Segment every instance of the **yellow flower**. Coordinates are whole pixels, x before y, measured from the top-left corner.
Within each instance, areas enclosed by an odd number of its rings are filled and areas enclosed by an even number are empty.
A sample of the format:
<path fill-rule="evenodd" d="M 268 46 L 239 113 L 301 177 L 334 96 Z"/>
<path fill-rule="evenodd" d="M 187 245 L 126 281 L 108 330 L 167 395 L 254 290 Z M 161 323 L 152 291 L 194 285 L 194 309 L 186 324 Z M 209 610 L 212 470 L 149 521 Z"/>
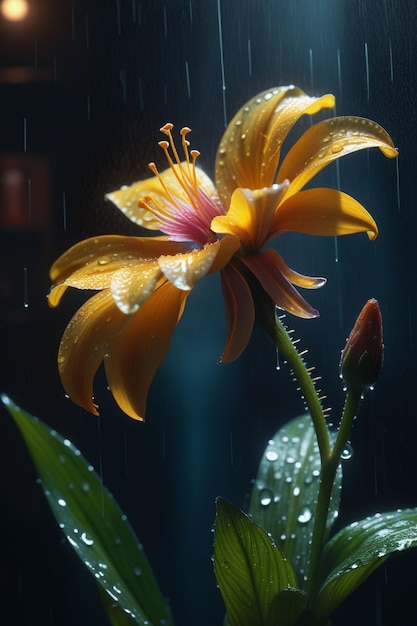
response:
<path fill-rule="evenodd" d="M 281 308 L 302 317 L 313 317 L 318 314 L 301 296 L 294 286 L 312 288 L 322 286 L 324 279 L 304 276 L 290 269 L 274 249 L 262 250 L 269 240 L 289 230 L 318 235 L 340 235 L 365 231 L 371 239 L 377 236 L 377 227 L 372 217 L 357 201 L 339 191 L 328 189 L 301 190 L 324 166 L 347 153 L 369 147 L 379 147 L 386 156 L 394 157 L 397 153 L 388 134 L 374 122 L 352 117 L 333 118 L 314 125 L 295 143 L 279 166 L 281 146 L 290 130 L 303 114 L 312 114 L 335 105 L 333 95 L 311 98 L 295 87 L 281 87 L 259 94 L 242 107 L 227 128 L 219 146 L 216 159 L 216 186 L 196 164 L 199 152 L 189 149 L 188 128 L 180 130 L 184 160 L 180 159 L 172 134 L 172 123 L 161 128 L 167 139 L 159 143 L 168 161 L 168 169 L 159 173 L 154 162 L 149 165 L 154 176 L 107 195 L 134 223 L 163 235 L 149 237 L 103 236 L 82 241 L 71 248 L 50 268 L 54 286 L 49 297 L 50 306 L 56 306 L 67 287 L 98 290 L 78 311 L 68 325 L 60 344 L 58 362 L 61 379 L 68 395 L 79 405 L 97 415 L 97 408 L 93 401 L 93 379 L 102 360 L 112 393 L 122 410 L 133 418 L 144 420 L 148 390 L 157 369 L 167 353 L 171 337 L 182 314 L 188 293 L 207 274 L 220 271 L 227 315 L 227 336 L 223 360 L 230 361 L 238 357 L 247 345 L 254 321 L 254 305 L 250 284 L 255 278 L 271 299 Z"/>
<path fill-rule="evenodd" d="M 388 157 L 398 156 L 389 134 L 373 121 L 358 117 L 336 117 L 324 120 L 310 127 L 288 151 L 281 163 L 281 148 L 288 133 L 303 114 L 315 114 L 323 108 L 332 108 L 335 104 L 334 96 L 328 95 L 313 99 L 294 86 L 271 89 L 257 95 L 240 109 L 227 127 L 217 151 L 215 172 L 216 186 L 223 203 L 229 208 L 226 215 L 214 218 L 211 227 L 218 234 L 236 235 L 241 240 L 241 250 L 222 271 L 222 285 L 226 305 L 228 332 L 223 361 L 231 361 L 238 357 L 246 347 L 252 330 L 254 315 L 254 303 L 245 275 L 249 272 L 256 278 L 264 290 L 279 307 L 300 317 L 314 317 L 319 314 L 301 296 L 295 287 L 316 288 L 324 285 L 325 279 L 303 276 L 289 268 L 275 249 L 262 249 L 268 241 L 288 231 L 325 236 L 345 235 L 365 231 L 371 240 L 377 236 L 378 230 L 374 219 L 359 202 L 341 191 L 325 188 L 313 188 L 302 191 L 306 184 L 329 163 L 349 153 L 366 148 L 377 147 Z"/>

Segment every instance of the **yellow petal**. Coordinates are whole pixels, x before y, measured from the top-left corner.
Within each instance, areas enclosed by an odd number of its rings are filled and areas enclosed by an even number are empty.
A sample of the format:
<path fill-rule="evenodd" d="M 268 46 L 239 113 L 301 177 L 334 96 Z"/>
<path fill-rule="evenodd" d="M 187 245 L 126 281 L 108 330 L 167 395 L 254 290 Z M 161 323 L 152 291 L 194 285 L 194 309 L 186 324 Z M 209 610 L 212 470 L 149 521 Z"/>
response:
<path fill-rule="evenodd" d="M 93 401 L 93 379 L 107 351 L 107 342 L 110 336 L 119 331 L 129 319 L 117 308 L 109 291 L 103 291 L 91 298 L 78 310 L 69 323 L 62 337 L 58 354 L 58 367 L 61 380 L 65 390 L 71 400 L 88 411 L 98 415 L 97 408 Z"/>
<path fill-rule="evenodd" d="M 398 153 L 389 135 L 381 126 L 370 120 L 358 117 L 336 117 L 317 123 L 305 132 L 287 154 L 278 172 L 278 181 L 287 179 L 291 182 L 287 195 L 292 195 L 305 186 L 307 182 L 327 165 L 333 161 L 347 154 L 367 148 L 378 147 L 386 157 L 392 158 L 396 157 Z"/>
<path fill-rule="evenodd" d="M 241 246 L 240 241 L 238 237 L 227 235 L 220 240 L 219 245 L 218 251 L 215 259 L 208 273 L 210 274 L 221 270 L 225 267 L 236 253 L 237 253 Z"/>
<path fill-rule="evenodd" d="M 334 108 L 334 96 L 326 95 L 319 98 L 311 98 L 300 89 L 293 86 L 284 86 L 270 89 L 259 94 L 247 102 L 237 113 L 228 126 L 220 142 L 216 156 L 215 171 L 215 180 L 220 196 L 227 206 L 232 192 L 238 187 L 257 189 L 273 186 L 282 145 L 290 130 L 303 114 L 313 114 L 324 108 Z"/>
<path fill-rule="evenodd" d="M 267 249 L 264 252 L 241 257 L 241 261 L 243 262 L 259 281 L 263 288 L 275 303 L 280 308 L 299 317 L 306 318 L 318 317 L 318 312 L 310 306 L 288 280 L 285 275 L 286 271 L 281 257 L 275 250 Z"/>
<path fill-rule="evenodd" d="M 217 241 L 211 244 L 208 244 L 201 249 L 197 249 L 184 254 L 178 254 L 174 256 L 160 256 L 158 260 L 160 269 L 168 280 L 179 289 L 188 291 L 192 289 L 209 271 L 220 249 L 220 242 Z"/>
<path fill-rule="evenodd" d="M 124 186 L 119 190 L 106 194 L 106 198 L 110 200 L 133 222 L 142 227 L 153 230 L 159 230 L 158 224 L 152 213 L 145 208 L 137 206 L 139 199 L 145 196 L 152 196 L 152 199 L 169 213 L 172 202 L 169 194 L 185 202 L 188 202 L 188 197 L 171 168 L 168 168 L 159 174 L 164 184 L 162 185 L 157 176 L 153 176 L 135 183 L 129 186 Z M 209 177 L 201 168 L 196 167 L 195 169 L 198 185 L 213 201 L 218 202 L 218 196 L 213 183 Z M 184 161 L 180 166 L 188 169 L 188 164 Z M 181 167 L 176 164 L 174 168 Z"/>
<path fill-rule="evenodd" d="M 367 232 L 369 239 L 375 239 L 378 233 L 378 228 L 373 218 L 369 213 L 360 203 L 350 196 L 340 191 L 324 188 L 315 188 L 299 192 L 285 200 L 277 209 L 273 222 L 273 228 L 276 234 L 288 231 L 293 231 L 313 235 L 332 236 L 353 234 L 360 232 Z"/>
<path fill-rule="evenodd" d="M 69 249 L 55 261 L 50 270 L 51 279 L 58 284 L 53 287 L 49 295 L 48 302 L 51 307 L 57 306 L 63 294 L 68 286 L 80 289 L 87 289 L 98 290 L 110 287 L 112 276 L 116 271 L 133 266 L 144 259 L 155 259 L 161 254 L 175 254 L 186 249 L 185 245 L 159 237 L 145 238 L 110 235 L 106 235 L 85 240 L 80 242 Z"/>
<path fill-rule="evenodd" d="M 260 249 L 268 239 L 270 235 L 271 221 L 278 205 L 288 187 L 288 180 L 280 185 L 274 185 L 269 188 L 251 190 L 238 188 L 233 192 L 229 209 L 226 216 L 218 216 L 212 220 L 212 230 L 217 233 L 236 235 L 241 241 L 244 248 L 252 251 Z"/>
<path fill-rule="evenodd" d="M 184 309 L 187 293 L 174 287 L 171 283 L 166 282 L 153 293 L 132 317 L 129 325 L 109 342 L 108 355 L 105 361 L 105 368 L 107 377 L 113 396 L 120 407 L 126 414 L 135 419 L 144 421 L 148 390 L 157 370 L 167 353 L 172 335 Z"/>
<path fill-rule="evenodd" d="M 237 359 L 246 348 L 252 332 L 255 316 L 255 310 L 251 292 L 245 280 L 236 268 L 230 263 L 221 273 L 222 288 L 226 311 L 226 329 L 227 333 L 225 346 L 221 359 L 222 362 L 231 362 Z"/>
<path fill-rule="evenodd" d="M 114 273 L 111 280 L 111 293 L 119 309 L 126 314 L 132 314 L 136 312 L 143 303 L 153 292 L 162 274 L 157 261 L 150 261 L 136 264 L 134 266 L 121 269 Z"/>

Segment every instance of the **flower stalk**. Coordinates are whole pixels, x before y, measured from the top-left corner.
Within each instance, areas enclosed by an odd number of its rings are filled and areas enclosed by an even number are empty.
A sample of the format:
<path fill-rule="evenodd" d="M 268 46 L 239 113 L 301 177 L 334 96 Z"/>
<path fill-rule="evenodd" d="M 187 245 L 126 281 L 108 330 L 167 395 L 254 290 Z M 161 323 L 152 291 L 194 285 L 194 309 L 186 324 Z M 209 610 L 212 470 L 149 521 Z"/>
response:
<path fill-rule="evenodd" d="M 348 440 L 353 422 L 364 390 L 374 383 L 381 369 L 383 355 L 382 324 L 378 302 L 373 299 L 368 301 L 358 317 L 342 355 L 341 370 L 344 375 L 347 388 L 346 398 L 335 442 L 331 447 L 328 428 L 318 393 L 310 374 L 302 357 L 298 352 L 292 340 L 278 316 L 277 309 L 258 284 L 251 282 L 251 289 L 256 305 L 256 317 L 273 341 L 276 347 L 288 362 L 300 386 L 315 429 L 321 462 L 320 482 L 312 538 L 309 569 L 307 579 L 306 590 L 312 602 L 319 591 L 319 573 L 326 536 L 329 506 L 337 470 L 344 449 Z"/>

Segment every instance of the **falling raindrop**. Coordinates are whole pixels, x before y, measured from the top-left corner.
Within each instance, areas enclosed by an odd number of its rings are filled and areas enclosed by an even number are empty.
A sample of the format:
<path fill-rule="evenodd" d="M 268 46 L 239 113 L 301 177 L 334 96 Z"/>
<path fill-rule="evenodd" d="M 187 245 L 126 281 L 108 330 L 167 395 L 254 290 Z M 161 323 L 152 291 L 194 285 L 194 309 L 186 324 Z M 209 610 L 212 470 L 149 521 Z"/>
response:
<path fill-rule="evenodd" d="M 248 72 L 250 77 L 252 74 L 252 65 L 251 46 L 251 41 L 252 40 L 248 39 Z"/>
<path fill-rule="evenodd" d="M 278 348 L 276 348 L 276 365 L 275 367 L 278 372 L 281 368 L 280 361 L 280 356 Z"/>
<path fill-rule="evenodd" d="M 366 85 L 367 101 L 369 104 L 370 98 L 370 93 L 369 72 L 369 64 L 368 49 L 368 45 L 366 41 L 364 45 L 365 58 L 365 62 L 366 80 Z"/>
<path fill-rule="evenodd" d="M 339 92 L 340 98 L 342 95 L 342 78 L 341 65 L 341 61 L 340 48 L 338 48 L 337 51 L 337 60 L 338 78 Z"/>
<path fill-rule="evenodd" d="M 188 61 L 185 61 L 185 69 L 186 77 L 187 91 L 188 97 L 190 100 L 191 96 L 190 85 L 189 66 Z"/>
<path fill-rule="evenodd" d="M 313 51 L 310 47 L 309 52 L 309 62 L 310 72 L 311 90 L 313 94 L 314 92 L 314 76 L 313 57 Z"/>
<path fill-rule="evenodd" d="M 116 0 L 116 5 L 117 23 L 117 30 L 119 37 L 121 34 L 121 17 L 120 4 L 120 0 Z"/>
<path fill-rule="evenodd" d="M 220 4 L 220 0 L 217 0 L 218 31 L 219 38 L 220 58 L 221 67 L 222 89 L 223 104 L 224 122 L 224 126 L 226 129 L 227 123 L 226 97 L 225 69 L 224 64 L 223 42 L 222 27 L 221 8 Z"/>
<path fill-rule="evenodd" d="M 24 274 L 23 278 L 24 284 L 24 293 L 23 304 L 24 308 L 28 308 L 29 306 L 28 293 L 28 271 L 27 267 L 24 267 Z"/>

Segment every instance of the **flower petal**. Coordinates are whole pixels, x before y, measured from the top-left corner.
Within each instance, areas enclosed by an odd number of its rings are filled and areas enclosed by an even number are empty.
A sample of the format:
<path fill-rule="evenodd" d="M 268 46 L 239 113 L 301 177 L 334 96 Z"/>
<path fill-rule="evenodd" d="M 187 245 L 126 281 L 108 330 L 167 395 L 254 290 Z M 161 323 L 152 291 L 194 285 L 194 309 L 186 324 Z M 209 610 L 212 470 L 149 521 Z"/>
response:
<path fill-rule="evenodd" d="M 287 280 L 293 284 L 299 287 L 310 289 L 316 289 L 324 286 L 327 281 L 325 277 L 313 277 L 304 275 L 297 272 L 288 266 L 279 254 L 275 250 L 275 254 L 280 258 L 277 258 L 277 264 L 280 268 L 280 270 Z"/>
<path fill-rule="evenodd" d="M 231 235 L 225 235 L 219 242 L 219 246 L 217 254 L 215 259 L 208 273 L 211 274 L 221 270 L 227 265 L 232 258 L 238 251 L 241 245 L 239 238 L 235 236 Z"/>
<path fill-rule="evenodd" d="M 121 269 L 132 266 L 145 259 L 153 259 L 162 254 L 175 254 L 187 250 L 186 245 L 170 241 L 162 237 L 145 238 L 126 236 L 104 235 L 79 242 L 70 248 L 54 262 L 50 270 L 50 277 L 56 284 L 49 295 L 48 302 L 51 307 L 57 306 L 66 288 L 70 286 L 80 289 L 104 289 L 110 287 L 113 273 Z"/>
<path fill-rule="evenodd" d="M 110 200 L 133 222 L 142 227 L 152 230 L 160 230 L 157 221 L 152 213 L 145 208 L 138 206 L 138 200 L 145 196 L 151 196 L 156 203 L 165 208 L 169 213 L 171 202 L 169 194 L 185 202 L 189 201 L 187 195 L 175 176 L 174 171 L 170 167 L 159 174 L 163 182 L 163 186 L 157 176 L 153 176 L 135 183 L 129 186 L 124 186 L 119 190 L 106 194 L 106 198 Z M 196 167 L 195 169 L 198 185 L 205 193 L 210 198 L 215 202 L 219 202 L 218 195 L 213 183 L 208 175 L 200 168 Z M 181 167 L 188 168 L 189 164 L 182 162 Z M 175 164 L 174 169 L 180 166 Z"/>
<path fill-rule="evenodd" d="M 160 269 L 168 280 L 179 289 L 189 291 L 208 273 L 219 251 L 220 245 L 220 241 L 213 242 L 215 243 L 205 245 L 203 249 L 197 249 L 184 254 L 178 254 L 174 256 L 160 256 L 158 260 Z"/>
<path fill-rule="evenodd" d="M 271 221 L 278 205 L 288 188 L 288 181 L 284 181 L 281 185 L 274 185 L 269 188 L 251 190 L 238 188 L 232 193 L 230 207 L 226 216 L 219 216 L 213 219 L 211 226 L 215 233 L 226 233 L 236 235 L 242 243 L 243 247 L 251 251 L 260 249 L 269 238 Z"/>
<path fill-rule="evenodd" d="M 319 316 L 318 312 L 307 303 L 289 281 L 286 277 L 286 265 L 278 253 L 272 249 L 268 249 L 263 252 L 241 257 L 241 260 L 254 275 L 277 306 L 290 313 L 303 318 L 311 318 Z"/>
<path fill-rule="evenodd" d="M 332 236 L 353 234 L 360 232 L 367 232 L 369 239 L 375 239 L 378 233 L 378 228 L 373 218 L 361 204 L 349 195 L 334 189 L 320 188 L 315 188 L 299 192 L 285 200 L 278 208 L 275 214 L 272 227 L 276 234 L 288 231 L 293 231 L 313 235 Z"/>
<path fill-rule="evenodd" d="M 246 103 L 237 113 L 229 124 L 220 142 L 216 156 L 215 171 L 216 186 L 222 199 L 227 206 L 234 188 L 241 187 L 256 189 L 273 186 L 280 155 L 281 146 L 290 130 L 303 114 L 313 114 L 324 108 L 333 108 L 335 101 L 334 96 L 326 95 L 319 98 L 308 97 L 299 87 L 286 86 L 270 89 L 257 95 Z"/>
<path fill-rule="evenodd" d="M 318 123 L 309 128 L 292 147 L 281 164 L 278 174 L 278 182 L 286 179 L 290 180 L 290 187 L 288 191 L 288 196 L 292 195 L 305 186 L 307 182 L 327 165 L 333 161 L 347 154 L 367 148 L 378 147 L 386 157 L 392 158 L 396 157 L 398 153 L 388 133 L 376 123 L 368 119 L 357 117 L 335 117 Z"/>
<path fill-rule="evenodd" d="M 226 326 L 227 334 L 225 346 L 221 359 L 222 362 L 231 362 L 237 359 L 246 348 L 252 332 L 255 316 L 255 310 L 252 295 L 246 282 L 242 276 L 233 264 L 229 264 L 221 273 L 221 278 L 222 288 L 226 311 Z"/>
<path fill-rule="evenodd" d="M 62 337 L 58 354 L 58 367 L 61 380 L 65 390 L 71 400 L 93 414 L 98 415 L 97 407 L 93 402 L 93 379 L 107 351 L 107 342 L 110 336 L 119 331 L 129 320 L 116 306 L 110 293 L 108 290 L 99 293 L 88 300 L 75 314 L 69 323 Z"/>
<path fill-rule="evenodd" d="M 128 326 L 124 328 L 122 333 L 115 336 L 110 340 L 108 348 L 108 355 L 105 361 L 105 367 L 107 378 L 113 395 L 117 403 L 126 414 L 135 419 L 144 420 L 148 390 L 156 372 L 168 351 L 171 337 L 182 314 L 188 292 L 180 290 L 167 281 L 160 286 L 145 302 L 133 316 Z"/>
<path fill-rule="evenodd" d="M 136 266 L 123 268 L 114 273 L 111 280 L 111 293 L 119 309 L 126 314 L 132 314 L 136 312 L 143 303 L 153 292 L 162 274 L 157 261 L 152 260 L 147 262 L 137 263 Z"/>

